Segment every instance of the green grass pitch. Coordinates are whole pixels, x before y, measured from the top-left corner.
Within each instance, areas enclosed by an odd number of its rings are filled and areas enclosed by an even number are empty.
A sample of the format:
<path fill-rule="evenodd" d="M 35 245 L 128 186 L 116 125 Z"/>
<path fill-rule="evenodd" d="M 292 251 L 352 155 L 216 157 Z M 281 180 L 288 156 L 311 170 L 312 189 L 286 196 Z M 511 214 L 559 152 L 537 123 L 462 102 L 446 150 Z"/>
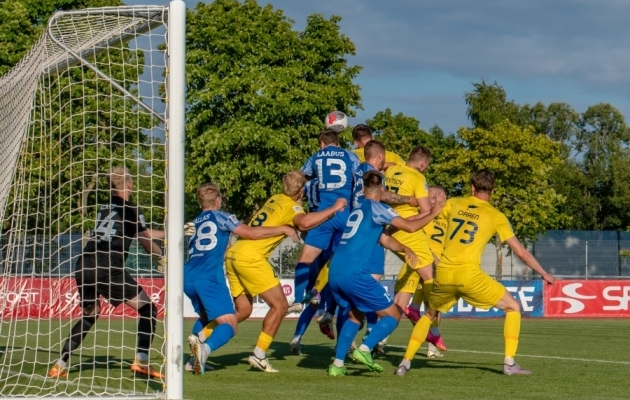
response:
<path fill-rule="evenodd" d="M 402 357 L 411 329 L 410 323 L 404 319 L 388 342 L 387 354 L 376 359 L 386 370 L 381 374 L 368 372 L 366 368 L 346 360 L 350 376 L 330 378 L 325 372 L 333 357 L 333 342 L 320 334 L 314 322 L 302 340 L 303 357 L 290 355 L 288 346 L 296 321 L 285 321 L 268 353 L 272 365 L 281 371 L 277 374 L 269 374 L 250 369 L 246 359 L 252 350 L 261 326 L 261 321 L 247 321 L 240 325 L 238 335 L 223 348 L 211 355 L 210 362 L 217 368 L 202 376 L 184 373 L 184 397 L 188 399 L 280 399 L 287 398 L 392 399 L 409 398 L 436 399 L 541 398 L 572 399 L 602 399 L 629 398 L 628 377 L 630 370 L 629 320 L 575 320 L 529 319 L 523 321 L 517 362 L 534 372 L 531 376 L 502 376 L 503 320 L 479 320 L 443 319 L 442 331 L 449 350 L 442 359 L 426 359 L 424 345 L 413 361 L 411 370 L 405 378 L 393 375 L 395 367 Z M 61 390 L 87 395 L 104 389 L 111 393 L 142 393 L 163 390 L 160 382 L 134 378 L 128 367 L 133 358 L 135 342 L 135 322 L 103 319 L 97 323 L 99 334 L 89 336 L 85 346 L 97 346 L 79 357 L 73 357 L 73 365 L 68 380 L 44 379 L 35 375 L 45 375 L 49 361 L 58 357 L 58 345 L 52 346 L 69 327 L 53 323 L 48 328 L 49 335 L 22 335 L 27 322 L 12 325 L 15 338 L 7 343 L 7 324 L 0 332 L 3 353 L 0 395 L 35 394 L 54 394 Z M 102 340 L 107 327 L 124 332 L 109 337 L 110 351 L 106 357 L 107 340 Z M 6 377 L 17 371 L 22 372 L 19 376 Z M 158 338 L 153 347 L 159 347 L 162 343 Z M 187 333 L 193 321 L 186 321 Z M 23 350 L 26 341 L 31 348 Z M 152 362 L 160 363 L 155 355 Z"/>

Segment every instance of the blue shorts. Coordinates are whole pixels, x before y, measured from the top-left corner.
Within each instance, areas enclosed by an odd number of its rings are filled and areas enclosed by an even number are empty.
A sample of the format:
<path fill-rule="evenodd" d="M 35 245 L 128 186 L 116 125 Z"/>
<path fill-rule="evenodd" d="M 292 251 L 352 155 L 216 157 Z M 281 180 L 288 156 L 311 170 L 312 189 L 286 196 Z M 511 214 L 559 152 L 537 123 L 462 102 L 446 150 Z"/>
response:
<path fill-rule="evenodd" d="M 190 299 L 196 313 L 200 315 L 205 312 L 208 321 L 212 321 L 218 317 L 229 314 L 235 314 L 235 310 L 232 298 L 226 282 L 224 281 L 220 282 L 210 279 L 188 279 L 184 278 L 184 292 Z"/>
<path fill-rule="evenodd" d="M 330 275 L 328 284 L 339 307 L 347 310 L 354 309 L 364 312 L 380 311 L 388 308 L 394 303 L 382 285 L 369 275 L 362 275 L 353 277 L 338 275 Z"/>
<path fill-rule="evenodd" d="M 307 233 L 304 243 L 307 245 L 323 250 L 327 250 L 332 243 L 332 250 L 334 251 L 341 238 L 348 218 L 350 213 L 348 206 L 344 211 L 335 213 L 335 215 L 330 219 L 314 228 Z"/>
<path fill-rule="evenodd" d="M 384 275 L 385 269 L 385 249 L 381 246 L 377 244 L 374 249 L 370 258 L 367 263 L 367 267 L 370 274 Z"/>

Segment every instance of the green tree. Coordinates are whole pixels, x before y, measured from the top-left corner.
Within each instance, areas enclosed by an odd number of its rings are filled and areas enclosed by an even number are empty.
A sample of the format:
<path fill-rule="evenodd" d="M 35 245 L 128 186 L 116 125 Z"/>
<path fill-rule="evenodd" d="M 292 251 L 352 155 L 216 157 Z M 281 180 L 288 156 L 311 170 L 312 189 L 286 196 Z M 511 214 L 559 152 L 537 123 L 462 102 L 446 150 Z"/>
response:
<path fill-rule="evenodd" d="M 156 178 L 164 175 L 164 141 L 150 136 L 149 132 L 159 121 L 147 114 L 133 101 L 125 97 L 106 80 L 99 77 L 87 68 L 77 65 L 41 79 L 35 97 L 28 137 L 18 162 L 18 169 L 27 183 L 19 187 L 19 195 L 12 194 L 13 203 L 9 205 L 5 226 L 45 235 L 75 231 L 93 227 L 97 203 L 103 202 L 110 194 L 103 174 L 114 165 L 126 165 L 136 177 L 134 200 L 142 204 L 148 221 L 155 221 L 161 226 L 164 216 L 164 179 Z M 10 58 L 0 58 L 0 67 L 5 72 L 19 60 L 36 40 L 54 11 L 122 4 L 116 0 L 60 1 L 10 1 L 0 4 L 0 17 L 8 10 L 13 10 L 26 19 L 31 30 L 24 29 L 22 36 L 13 25 L 0 27 L 0 47 L 13 49 Z M 125 43 L 116 43 L 97 56 L 91 56 L 88 60 L 122 86 L 137 96 L 140 78 L 145 66 L 144 52 Z M 11 216 L 28 216 L 17 220 Z"/>
<path fill-rule="evenodd" d="M 432 164 L 436 165 L 444 162 L 444 152 L 457 148 L 459 145 L 454 135 L 447 135 L 436 125 L 427 132 L 420 128 L 420 121 L 413 117 L 405 116 L 402 112 L 394 115 L 389 108 L 384 111 L 377 112 L 374 117 L 368 120 L 367 124 L 372 128 L 377 139 L 383 142 L 387 149 L 396 153 L 406 160 L 408 155 L 415 146 L 422 145 L 428 148 L 432 154 Z M 452 194 L 456 194 L 457 190 L 450 174 L 438 172 L 435 168 L 431 167 L 426 174 L 430 185 L 440 185 L 444 187 Z"/>
<path fill-rule="evenodd" d="M 334 16 L 327 20 L 322 15 L 310 15 L 303 32 L 292 30 L 292 21 L 270 6 L 262 7 L 254 1 L 218 0 L 210 4 L 199 3 L 188 15 L 187 36 L 187 144 L 186 187 L 190 200 L 198 184 L 211 180 L 220 184 L 230 210 L 243 218 L 248 217 L 273 193 L 281 191 L 281 175 L 299 167 L 317 148 L 316 136 L 324 128 L 323 118 L 331 110 L 340 110 L 351 116 L 360 104 L 359 86 L 353 83 L 361 68 L 357 66 L 349 66 L 347 58 L 355 53 L 354 44 L 339 31 L 340 17 Z M 198 210 L 194 201 L 188 201 L 187 213 L 191 215 Z"/>
<path fill-rule="evenodd" d="M 496 179 L 496 188 L 490 202 L 506 215 L 510 221 L 516 234 L 522 239 L 533 240 L 547 229 L 554 228 L 568 218 L 557 210 L 564 200 L 548 183 L 549 176 L 555 166 L 561 163 L 560 155 L 560 145 L 544 136 L 534 134 L 533 129 L 520 127 L 507 120 L 487 128 L 462 128 L 457 132 L 462 145 L 444 153 L 445 161 L 435 166 L 441 173 L 450 174 L 463 190 L 464 194 L 470 194 L 469 178 L 472 172 L 485 168 L 493 172 Z M 496 276 L 502 276 L 502 255 L 500 238 L 495 241 L 497 252 L 497 263 Z"/>

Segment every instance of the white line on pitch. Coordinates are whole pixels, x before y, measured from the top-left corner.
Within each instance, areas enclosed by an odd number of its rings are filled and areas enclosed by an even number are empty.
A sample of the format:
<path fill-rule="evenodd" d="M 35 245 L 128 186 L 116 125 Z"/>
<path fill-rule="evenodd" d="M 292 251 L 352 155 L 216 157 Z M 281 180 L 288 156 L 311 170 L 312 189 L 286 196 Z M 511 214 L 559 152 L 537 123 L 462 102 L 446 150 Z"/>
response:
<path fill-rule="evenodd" d="M 58 386 L 60 384 L 65 384 L 68 386 L 72 386 L 76 385 L 80 387 L 84 387 L 89 388 L 100 390 L 104 392 L 112 388 L 105 387 L 97 385 L 91 385 L 80 383 L 76 384 L 71 381 L 59 381 L 55 378 L 48 378 L 37 375 L 28 374 L 12 370 L 8 370 L 0 374 L 0 378 L 1 376 L 6 374 L 5 379 L 16 377 L 22 377 L 42 382 L 51 382 L 56 381 Z M 128 390 L 119 389 L 119 393 L 130 395 L 138 394 L 137 392 Z"/>
<path fill-rule="evenodd" d="M 630 365 L 630 361 L 623 361 L 605 360 L 595 359 L 575 358 L 555 356 L 529 355 L 521 354 L 517 354 L 517 357 L 542 358 L 540 359 L 553 359 L 567 361 L 593 362 L 602 363 L 619 364 L 626 365 Z M 449 347 L 448 352 L 472 353 L 475 354 L 504 355 L 504 353 L 496 352 L 478 351 L 470 350 L 466 350 L 450 349 Z M 406 346 L 391 345 L 387 344 L 386 347 L 390 347 L 400 349 L 406 349 Z"/>

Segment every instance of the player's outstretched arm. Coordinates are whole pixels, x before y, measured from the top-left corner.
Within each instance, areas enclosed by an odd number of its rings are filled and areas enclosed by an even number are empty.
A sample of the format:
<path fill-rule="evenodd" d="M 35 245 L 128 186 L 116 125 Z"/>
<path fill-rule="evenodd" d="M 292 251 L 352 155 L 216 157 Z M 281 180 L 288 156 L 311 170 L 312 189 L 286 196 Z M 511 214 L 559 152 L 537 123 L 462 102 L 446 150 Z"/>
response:
<path fill-rule="evenodd" d="M 334 204 L 330 207 L 323 210 L 306 214 L 299 214 L 295 216 L 293 221 L 295 226 L 300 230 L 303 231 L 309 230 L 315 227 L 329 219 L 338 211 L 344 210 L 347 205 L 347 200 L 341 198 L 336 200 Z"/>
<path fill-rule="evenodd" d="M 291 238 L 294 242 L 298 242 L 299 238 L 294 228 L 285 225 L 276 227 L 253 227 L 243 224 L 239 224 L 233 231 L 234 234 L 244 239 L 256 240 L 263 239 L 280 235 L 285 235 Z"/>
<path fill-rule="evenodd" d="M 406 262 L 413 267 L 417 264 L 418 260 L 416 255 L 411 249 L 406 246 L 402 245 L 399 241 L 392 237 L 386 234 L 382 234 L 378 242 L 384 247 L 395 252 L 404 252 L 405 256 Z"/>
<path fill-rule="evenodd" d="M 516 236 L 514 236 L 506 240 L 506 242 L 512 251 L 529 267 L 536 272 L 540 274 L 543 279 L 550 284 L 553 284 L 554 280 L 554 275 L 547 273 L 544 269 L 532 254 L 526 249 L 525 249 Z"/>
<path fill-rule="evenodd" d="M 409 220 L 413 221 L 414 220 L 420 219 L 430 214 L 431 210 L 431 205 L 428 197 L 420 197 L 422 198 L 417 198 L 416 200 L 421 211 L 418 215 L 411 217 L 409 217 Z"/>
<path fill-rule="evenodd" d="M 158 239 L 162 240 L 165 239 L 165 231 L 161 230 L 156 230 L 148 228 L 147 228 L 146 232 L 148 233 L 148 237 L 152 239 Z"/>
<path fill-rule="evenodd" d="M 137 238 L 139 242 L 146 252 L 151 255 L 162 256 L 162 251 L 158 245 L 151 240 L 152 238 L 148 229 L 138 233 Z"/>
<path fill-rule="evenodd" d="M 416 216 L 408 218 L 404 218 L 398 217 L 392 220 L 392 226 L 398 229 L 402 230 L 406 232 L 411 233 L 418 231 L 431 222 L 434 218 L 438 216 L 444 206 L 445 202 L 444 201 L 438 202 L 429 208 L 428 207 L 429 212 L 420 218 Z"/>
<path fill-rule="evenodd" d="M 381 196 L 380 201 L 389 204 L 407 204 L 413 207 L 419 206 L 418 200 L 413 196 L 404 196 L 393 193 L 388 191 L 384 191 Z"/>

